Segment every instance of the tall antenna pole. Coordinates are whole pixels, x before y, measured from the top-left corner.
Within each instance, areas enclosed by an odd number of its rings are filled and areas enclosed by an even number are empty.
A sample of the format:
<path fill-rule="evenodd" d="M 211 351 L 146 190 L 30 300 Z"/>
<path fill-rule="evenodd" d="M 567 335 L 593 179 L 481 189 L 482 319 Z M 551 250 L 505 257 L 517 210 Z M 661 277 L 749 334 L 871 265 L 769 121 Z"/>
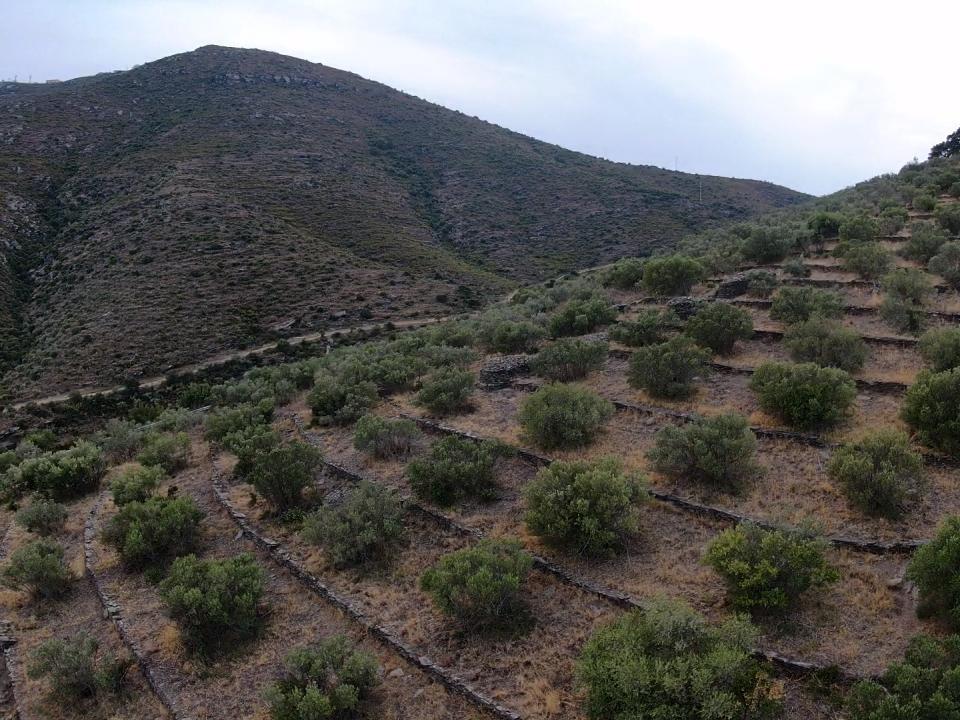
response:
<path fill-rule="evenodd" d="M 702 205 L 702 177 L 698 176 L 699 190 L 699 201 Z"/>

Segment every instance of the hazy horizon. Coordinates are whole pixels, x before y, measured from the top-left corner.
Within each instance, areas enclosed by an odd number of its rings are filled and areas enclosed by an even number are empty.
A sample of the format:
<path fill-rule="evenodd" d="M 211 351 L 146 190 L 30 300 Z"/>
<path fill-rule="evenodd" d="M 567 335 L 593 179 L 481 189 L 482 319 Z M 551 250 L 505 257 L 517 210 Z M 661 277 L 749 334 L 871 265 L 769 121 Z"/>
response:
<path fill-rule="evenodd" d="M 45 0 L 9 10 L 0 35 L 0 79 L 67 79 L 130 67 L 209 44 L 270 50 L 339 68 L 545 141 L 607 159 L 697 173 L 766 180 L 814 194 L 824 194 L 900 167 L 960 126 L 960 96 L 951 92 L 950 37 L 960 10 L 927 0 L 914 5 L 908 16 L 888 14 L 874 4 L 813 2 L 802 8 L 772 8 L 757 2 L 636 8 L 633 3 L 608 1 L 585 6 L 571 1 L 490 2 L 481 8 L 466 2 L 391 3 L 375 0 L 341 3 L 298 0 L 208 0 L 165 2 L 94 0 L 81 7 L 63 0 Z"/>

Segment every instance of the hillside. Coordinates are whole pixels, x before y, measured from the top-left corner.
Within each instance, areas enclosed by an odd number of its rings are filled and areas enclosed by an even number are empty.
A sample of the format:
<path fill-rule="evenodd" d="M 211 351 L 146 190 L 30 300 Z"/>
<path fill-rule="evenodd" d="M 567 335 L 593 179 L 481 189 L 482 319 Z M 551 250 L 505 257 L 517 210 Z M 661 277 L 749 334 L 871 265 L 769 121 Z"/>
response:
<path fill-rule="evenodd" d="M 767 183 L 704 176 L 701 205 L 697 176 L 600 160 L 537 141 L 332 68 L 261 51 L 206 47 L 129 70 L 52 84 L 3 84 L 0 92 L 0 363 L 18 366 L 3 379 L 9 394 L 17 398 L 139 377 L 273 337 L 366 321 L 444 314 L 473 307 L 506 291 L 515 283 L 670 246 L 686 233 L 804 200 L 804 195 Z"/>

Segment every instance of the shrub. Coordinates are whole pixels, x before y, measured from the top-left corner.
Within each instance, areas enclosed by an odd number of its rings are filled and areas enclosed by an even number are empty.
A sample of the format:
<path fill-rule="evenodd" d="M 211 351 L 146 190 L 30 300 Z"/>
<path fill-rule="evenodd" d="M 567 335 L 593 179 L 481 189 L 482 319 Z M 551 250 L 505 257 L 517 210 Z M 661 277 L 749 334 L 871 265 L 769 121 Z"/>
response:
<path fill-rule="evenodd" d="M 11 553 L 9 562 L 3 569 L 3 580 L 5 585 L 14 589 L 26 589 L 37 598 L 51 599 L 61 597 L 68 590 L 72 578 L 64 560 L 64 550 L 61 545 L 47 538 L 40 538 L 20 547 Z"/>
<path fill-rule="evenodd" d="M 779 290 L 772 303 L 770 313 L 772 319 L 789 324 L 805 321 L 814 315 L 830 318 L 836 318 L 841 316 L 843 312 L 843 305 L 841 297 L 836 293 L 808 287 L 784 287 Z"/>
<path fill-rule="evenodd" d="M 302 532 L 303 538 L 309 542 L 323 546 L 334 564 L 341 567 L 386 561 L 402 543 L 405 536 L 403 520 L 404 509 L 391 491 L 379 485 L 363 482 L 348 493 L 340 505 L 326 506 L 306 518 Z"/>
<path fill-rule="evenodd" d="M 551 337 L 557 337 L 581 335 L 592 332 L 604 325 L 612 323 L 617 318 L 617 311 L 605 297 L 592 297 L 584 300 L 572 300 L 568 303 L 557 313 L 551 317 L 547 327 Z"/>
<path fill-rule="evenodd" d="M 293 441 L 273 448 L 257 457 L 247 477 L 248 481 L 275 511 L 283 512 L 301 504 L 303 490 L 312 485 L 315 471 L 322 461 L 320 452 L 308 443 Z"/>
<path fill-rule="evenodd" d="M 378 664 L 373 654 L 360 650 L 356 650 L 345 636 L 337 635 L 322 641 L 315 646 L 297 649 L 288 654 L 284 660 L 285 670 L 281 678 L 267 690 L 266 697 L 273 720 L 320 720 L 324 718 L 353 717 L 361 702 L 378 682 Z"/>
<path fill-rule="evenodd" d="M 705 365 L 710 360 L 710 352 L 698 347 L 688 336 L 677 336 L 664 343 L 638 348 L 631 357 L 627 377 L 631 387 L 645 390 L 650 394 L 657 397 L 678 398 L 689 396 L 693 390 L 692 381 L 696 376 L 704 371 Z"/>
<path fill-rule="evenodd" d="M 141 446 L 145 432 L 142 426 L 130 420 L 112 418 L 106 422 L 104 429 L 94 436 L 97 443 L 112 462 L 120 462 L 132 459 Z"/>
<path fill-rule="evenodd" d="M 659 343 L 665 341 L 669 330 L 676 325 L 679 321 L 675 314 L 669 311 L 646 309 L 640 311 L 633 320 L 622 320 L 610 328 L 609 335 L 610 339 L 628 346 L 636 347 Z"/>
<path fill-rule="evenodd" d="M 158 466 L 171 475 L 186 467 L 188 463 L 189 453 L 189 439 L 186 433 L 182 432 L 174 434 L 149 434 L 136 458 L 139 463 L 146 466 Z"/>
<path fill-rule="evenodd" d="M 50 639 L 41 644 L 32 654 L 27 670 L 28 677 L 32 679 L 49 678 L 51 693 L 54 698 L 65 706 L 70 702 L 92 697 L 103 691 L 118 693 L 122 688 L 126 674 L 133 664 L 130 658 L 118 658 L 108 655 L 96 662 L 95 657 L 98 647 L 96 640 L 84 634 L 80 634 L 67 639 Z"/>
<path fill-rule="evenodd" d="M 941 372 L 920 371 L 915 382 L 907 391 L 901 411 L 902 418 L 915 430 L 921 442 L 947 453 L 955 455 L 960 453 L 960 367 Z"/>
<path fill-rule="evenodd" d="M 230 558 L 203 561 L 190 554 L 174 561 L 166 578 L 159 587 L 161 597 L 166 604 L 171 617 L 178 622 L 189 647 L 204 654 L 211 654 L 223 649 L 233 647 L 236 642 L 247 639 L 256 633 L 260 623 L 258 607 L 265 585 L 265 573 L 250 554 L 243 554 Z"/>
<path fill-rule="evenodd" d="M 772 272 L 763 270 L 751 270 L 744 275 L 748 282 L 747 289 L 747 294 L 756 298 L 769 298 L 780 284 L 776 274 Z"/>
<path fill-rule="evenodd" d="M 273 415 L 274 405 L 273 400 L 261 400 L 255 404 L 245 403 L 232 407 L 213 410 L 207 417 L 205 423 L 205 435 L 208 440 L 221 441 L 227 436 L 255 425 L 263 425 L 269 423 Z"/>
<path fill-rule="evenodd" d="M 928 263 L 932 257 L 938 253 L 940 249 L 948 240 L 947 234 L 931 222 L 920 222 L 911 224 L 911 235 L 904 247 L 902 253 L 904 257 L 923 263 Z"/>
<path fill-rule="evenodd" d="M 842 214 L 820 211 L 813 216 L 808 222 L 808 226 L 813 233 L 820 239 L 821 243 L 826 239 L 833 238 L 838 236 L 840 227 L 844 220 Z"/>
<path fill-rule="evenodd" d="M 541 349 L 531 363 L 531 368 L 534 373 L 549 380 L 563 382 L 583 378 L 591 371 L 602 367 L 608 352 L 607 343 L 598 341 L 588 341 L 580 339 L 561 339 Z"/>
<path fill-rule="evenodd" d="M 494 476 L 494 465 L 502 450 L 498 443 L 488 442 L 478 443 L 454 436 L 447 436 L 434 443 L 426 457 L 418 458 L 408 464 L 407 473 L 412 489 L 418 497 L 443 505 L 448 505 L 467 499 L 489 500 L 495 497 L 497 487 Z"/>
<path fill-rule="evenodd" d="M 237 462 L 234 468 L 234 474 L 239 477 L 246 477 L 252 470 L 258 457 L 269 452 L 278 446 L 281 441 L 280 434 L 269 425 L 263 424 L 254 424 L 230 433 L 223 437 L 221 441 L 222 446 L 237 457 Z"/>
<path fill-rule="evenodd" d="M 546 333 L 544 329 L 530 321 L 514 321 L 504 320 L 482 324 L 480 332 L 480 340 L 488 350 L 501 353 L 526 353 L 534 351 Z"/>
<path fill-rule="evenodd" d="M 594 632 L 584 647 L 578 666 L 578 679 L 586 689 L 586 713 L 591 720 L 624 720 L 639 718 L 689 719 L 760 720 L 777 716 L 780 705 L 775 690 L 752 653 L 758 634 L 752 625 L 741 617 L 713 627 L 684 603 L 659 598 L 643 609 L 630 612 Z"/>
<path fill-rule="evenodd" d="M 3 479 L 6 493 L 14 498 L 26 492 L 34 492 L 59 501 L 72 499 L 96 489 L 106 470 L 106 462 L 102 451 L 95 444 L 81 440 L 69 449 L 44 453 L 36 457 L 28 458 L 7 471 Z"/>
<path fill-rule="evenodd" d="M 431 568 L 425 571 L 421 579 L 421 585 L 442 611 L 454 617 L 467 629 L 478 631 L 508 628 L 517 624 L 526 617 L 525 604 L 520 596 L 521 587 L 532 565 L 530 557 L 522 551 L 520 542 L 484 540 L 476 545 L 445 555 Z"/>
<path fill-rule="evenodd" d="M 824 554 L 827 545 L 825 541 L 796 530 L 770 530 L 748 523 L 742 523 L 736 527 L 725 530 L 712 541 L 708 547 L 704 561 L 725 579 L 734 606 L 740 610 L 767 612 L 782 612 L 792 607 L 807 589 L 826 586 L 839 580 L 839 573 L 827 563 Z"/>
<path fill-rule="evenodd" d="M 795 364 L 768 362 L 756 368 L 749 387 L 757 394 L 761 408 L 778 416 L 788 423 L 801 429 L 808 429 L 836 424 L 846 416 L 857 394 L 856 385 L 846 372 L 835 368 L 824 368 L 812 363 Z"/>
<path fill-rule="evenodd" d="M 527 507 L 526 524 L 530 530 L 550 544 L 591 556 L 609 556 L 622 548 L 627 538 L 638 531 L 638 503 L 646 498 L 646 484 L 637 477 L 624 474 L 618 461 L 611 457 L 597 462 L 555 462 L 539 471 L 535 480 L 527 485 L 524 492 Z"/>
<path fill-rule="evenodd" d="M 902 206 L 892 205 L 885 208 L 881 211 L 878 224 L 881 234 L 888 235 L 893 235 L 900 231 L 907 223 L 909 216 L 907 209 Z"/>
<path fill-rule="evenodd" d="M 581 447 L 590 443 L 613 414 L 613 404 L 589 390 L 575 385 L 551 384 L 539 389 L 523 401 L 518 412 L 518 419 L 526 438 L 544 449 Z"/>
<path fill-rule="evenodd" d="M 951 327 L 947 328 L 928 330 L 920 339 L 918 347 L 921 356 L 934 372 L 940 372 L 960 367 L 960 328 Z"/>
<path fill-rule="evenodd" d="M 470 408 L 470 398 L 474 391 L 474 377 L 473 373 L 454 367 L 448 366 L 436 370 L 424 380 L 422 386 L 415 399 L 416 403 L 432 413 L 440 415 L 448 415 Z"/>
<path fill-rule="evenodd" d="M 702 418 L 681 427 L 666 426 L 657 432 L 654 447 L 646 454 L 656 470 L 674 478 L 689 478 L 723 490 L 737 490 L 746 479 L 756 474 L 758 467 L 754 462 L 756 439 L 745 418 L 736 414 L 726 414 L 708 418 Z"/>
<path fill-rule="evenodd" d="M 782 261 L 792 247 L 792 240 L 787 233 L 785 228 L 776 226 L 755 226 L 750 229 L 749 235 L 745 238 L 742 250 L 744 258 L 759 263 L 772 263 Z"/>
<path fill-rule="evenodd" d="M 937 208 L 935 213 L 935 217 L 939 225 L 947 231 L 950 235 L 955 236 L 960 235 L 960 205 L 956 204 L 944 205 Z"/>
<path fill-rule="evenodd" d="M 792 359 L 798 362 L 812 362 L 824 367 L 835 367 L 848 372 L 855 372 L 862 369 L 868 354 L 866 343 L 857 332 L 834 321 L 815 316 L 808 320 L 788 327 L 784 335 L 784 344 Z"/>
<path fill-rule="evenodd" d="M 860 215 L 846 218 L 839 226 L 838 235 L 841 242 L 868 242 L 873 240 L 878 232 L 877 224 L 871 217 L 864 215 Z"/>
<path fill-rule="evenodd" d="M 846 708 L 851 720 L 896 720 L 900 718 L 952 718 L 960 715 L 960 701 L 955 690 L 960 664 L 960 637 L 953 635 L 941 638 L 919 635 L 912 638 L 906 651 L 904 661 L 891 664 L 879 680 L 863 680 L 854 685 L 849 692 L 846 701 Z"/>
<path fill-rule="evenodd" d="M 936 206 L 936 199 L 932 194 L 925 192 L 918 192 L 914 197 L 912 203 L 914 210 L 918 212 L 933 212 Z"/>
<path fill-rule="evenodd" d="M 883 319 L 898 331 L 919 334 L 925 322 L 924 303 L 933 289 L 927 275 L 920 270 L 913 268 L 898 268 L 884 277 L 883 284 L 886 294 L 880 308 L 880 314 Z"/>
<path fill-rule="evenodd" d="M 811 268 L 804 262 L 803 258 L 798 257 L 790 260 L 783 264 L 783 271 L 792 277 L 801 278 L 809 277 L 811 274 Z"/>
<path fill-rule="evenodd" d="M 352 383 L 341 380 L 329 373 L 322 373 L 317 376 L 316 383 L 307 396 L 307 403 L 312 410 L 314 423 L 322 425 L 337 424 L 349 424 L 368 412 L 376 404 L 379 396 L 376 384 L 369 381 L 361 381 Z"/>
<path fill-rule="evenodd" d="M 848 247 L 843 255 L 843 267 L 846 271 L 855 273 L 866 279 L 873 279 L 881 276 L 889 270 L 892 260 L 890 254 L 877 243 L 869 242 Z"/>
<path fill-rule="evenodd" d="M 750 339 L 753 335 L 753 323 L 750 315 L 746 310 L 727 303 L 717 302 L 708 305 L 687 321 L 684 332 L 700 346 L 723 355 L 732 353 L 736 341 Z"/>
<path fill-rule="evenodd" d="M 644 261 L 639 258 L 622 258 L 606 269 L 603 275 L 602 282 L 604 286 L 627 290 L 635 288 L 643 279 Z"/>
<path fill-rule="evenodd" d="M 199 534 L 199 526 L 203 514 L 190 497 L 152 497 L 142 501 L 135 501 L 124 504 L 108 522 L 103 531 L 104 540 L 115 548 L 126 567 L 130 569 L 149 569 L 155 572 L 163 568 L 172 560 L 193 550 Z"/>
<path fill-rule="evenodd" d="M 675 255 L 666 257 L 649 259 L 645 265 L 643 277 L 643 287 L 650 293 L 660 296 L 683 295 L 688 294 L 694 284 L 704 279 L 705 275 L 705 269 L 699 262 L 689 257 L 680 255 Z"/>
<path fill-rule="evenodd" d="M 910 448 L 909 437 L 898 431 L 886 429 L 877 431 L 857 442 L 847 444 L 835 451 L 828 465 L 828 471 L 833 480 L 841 486 L 850 502 L 865 513 L 895 519 L 903 513 L 908 505 L 918 499 L 924 487 L 924 467 L 922 457 Z"/>
<path fill-rule="evenodd" d="M 941 618 L 953 629 L 960 628 L 960 582 L 958 582 L 958 568 L 960 568 L 960 517 L 950 516 L 943 521 L 934 538 L 916 550 L 907 568 L 906 578 L 916 584 L 919 591 L 918 615 L 922 617 L 933 616 Z"/>
<path fill-rule="evenodd" d="M 956 289 L 960 289 L 960 242 L 952 241 L 944 244 L 940 247 L 938 254 L 931 258 L 928 264 L 928 271 L 939 275 L 950 285 Z"/>
<path fill-rule="evenodd" d="M 65 505 L 40 496 L 33 496 L 30 505 L 20 510 L 15 517 L 17 523 L 28 531 L 44 537 L 51 535 L 63 528 L 68 516 L 68 511 Z"/>
<path fill-rule="evenodd" d="M 421 433 L 413 421 L 405 419 L 390 420 L 373 414 L 369 414 L 360 418 L 357 422 L 354 435 L 354 445 L 356 449 L 369 453 L 380 459 L 403 457 L 408 455 L 421 437 Z"/>

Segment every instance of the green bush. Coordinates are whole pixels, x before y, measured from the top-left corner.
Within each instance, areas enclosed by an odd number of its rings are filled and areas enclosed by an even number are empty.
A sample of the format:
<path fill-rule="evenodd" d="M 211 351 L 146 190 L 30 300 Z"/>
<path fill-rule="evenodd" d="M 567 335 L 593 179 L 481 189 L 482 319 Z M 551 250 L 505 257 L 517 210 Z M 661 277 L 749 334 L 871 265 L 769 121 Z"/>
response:
<path fill-rule="evenodd" d="M 94 435 L 94 440 L 101 448 L 111 462 L 122 462 L 132 459 L 141 446 L 145 432 L 142 425 L 129 420 L 112 418 L 105 423 L 103 430 Z"/>
<path fill-rule="evenodd" d="M 960 455 L 960 367 L 941 372 L 920 371 L 915 382 L 907 391 L 900 415 L 916 432 L 921 442 L 952 455 Z"/>
<path fill-rule="evenodd" d="M 916 584 L 919 592 L 919 603 L 917 612 L 920 617 L 937 617 L 943 620 L 954 630 L 960 628 L 960 548 L 960 516 L 949 516 L 942 523 L 933 539 L 916 550 L 907 568 L 906 578 Z"/>
<path fill-rule="evenodd" d="M 914 210 L 918 212 L 933 212 L 937 204 L 936 199 L 933 195 L 927 192 L 918 192 L 914 197 L 912 203 Z"/>
<path fill-rule="evenodd" d="M 246 403 L 231 407 L 214 409 L 207 417 L 205 423 L 205 435 L 208 440 L 215 441 L 221 441 L 227 436 L 257 425 L 265 425 L 272 419 L 274 408 L 273 400 L 260 400 L 255 404 Z"/>
<path fill-rule="evenodd" d="M 883 286 L 886 293 L 879 310 L 881 317 L 897 331 L 917 334 L 921 332 L 926 320 L 924 304 L 933 289 L 928 276 L 923 271 L 913 268 L 899 268 L 883 277 Z"/>
<path fill-rule="evenodd" d="M 585 388 L 575 385 L 549 384 L 539 389 L 522 402 L 518 414 L 518 420 L 527 439 L 544 449 L 581 447 L 590 444 L 613 414 L 613 404 Z"/>
<path fill-rule="evenodd" d="M 845 327 L 834 321 L 815 316 L 808 320 L 789 326 L 784 335 L 784 345 L 793 360 L 799 362 L 812 362 L 824 367 L 834 367 L 849 372 L 855 372 L 861 370 L 867 358 L 868 350 L 864 340 L 856 331 Z"/>
<path fill-rule="evenodd" d="M 839 226 L 838 235 L 841 242 L 872 242 L 878 233 L 877 222 L 870 217 L 865 215 L 859 215 L 846 218 Z"/>
<path fill-rule="evenodd" d="M 307 404 L 312 410 L 314 422 L 319 425 L 342 424 L 350 424 L 368 412 L 377 402 L 379 397 L 377 385 L 370 381 L 362 381 L 354 383 L 346 382 L 328 373 L 322 373 L 317 376 L 315 385 L 307 396 Z"/>
<path fill-rule="evenodd" d="M 307 542 L 323 546 L 334 564 L 342 567 L 384 562 L 393 555 L 405 539 L 405 529 L 403 521 L 404 509 L 392 491 L 375 484 L 363 482 L 348 493 L 340 504 L 324 507 L 307 517 L 301 534 Z"/>
<path fill-rule="evenodd" d="M 736 608 L 748 611 L 773 613 L 785 611 L 795 605 L 806 590 L 827 586 L 837 581 L 840 575 L 824 558 L 827 542 L 800 531 L 792 530 L 768 530 L 752 524 L 742 523 L 724 531 L 713 540 L 708 547 L 705 560 L 726 582 L 731 600 Z"/>
<path fill-rule="evenodd" d="M 841 486 L 850 502 L 866 514 L 895 519 L 902 515 L 907 506 L 919 498 L 924 488 L 924 466 L 922 457 L 911 449 L 908 436 L 899 431 L 884 429 L 875 432 L 856 442 L 847 444 L 835 451 L 828 465 L 828 471 L 832 479 Z"/>
<path fill-rule="evenodd" d="M 407 419 L 387 419 L 371 413 L 360 418 L 356 424 L 354 436 L 354 447 L 360 451 L 369 453 L 381 459 L 404 457 L 410 454 L 414 447 L 419 441 L 422 435 L 414 422 Z"/>
<path fill-rule="evenodd" d="M 808 287 L 784 287 L 779 290 L 772 303 L 770 313 L 771 319 L 790 324 L 805 321 L 815 314 L 828 318 L 836 318 L 841 316 L 843 312 L 843 303 L 841 297 L 836 293 Z"/>
<path fill-rule="evenodd" d="M 749 235 L 744 240 L 742 252 L 745 259 L 759 263 L 774 263 L 783 260 L 791 249 L 793 242 L 786 229 L 779 226 L 755 226 L 750 229 Z"/>
<path fill-rule="evenodd" d="M 750 315 L 746 310 L 727 303 L 718 302 L 709 304 L 688 320 L 684 332 L 700 346 L 725 356 L 732 352 L 737 341 L 750 339 L 753 335 L 753 323 Z"/>
<path fill-rule="evenodd" d="M 745 480 L 755 475 L 759 468 L 755 463 L 756 439 L 745 418 L 736 414 L 725 414 L 714 417 L 698 419 L 691 423 L 680 427 L 667 425 L 657 432 L 654 446 L 646 455 L 657 471 L 676 479 L 691 479 L 722 490 L 739 490 Z"/>
<path fill-rule="evenodd" d="M 203 514 L 190 497 L 152 497 L 142 501 L 135 501 L 124 504 L 105 526 L 103 533 L 104 540 L 115 548 L 127 569 L 148 569 L 155 573 L 163 568 L 175 558 L 193 551 L 199 535 Z"/>
<path fill-rule="evenodd" d="M 844 217 L 837 213 L 818 211 L 808 222 L 808 227 L 821 242 L 838 236 L 840 227 L 844 221 Z"/>
<path fill-rule="evenodd" d="M 929 272 L 939 275 L 951 286 L 955 289 L 960 289 L 960 242 L 952 241 L 944 244 L 940 247 L 938 254 L 931 258 L 928 264 Z"/>
<path fill-rule="evenodd" d="M 790 260 L 783 264 L 783 271 L 792 277 L 801 278 L 809 277 L 811 274 L 811 269 L 804 261 L 802 257 L 798 257 Z M 772 287 L 771 292 L 767 295 L 772 294 Z"/>
<path fill-rule="evenodd" d="M 70 703 L 92 697 L 102 692 L 118 693 L 123 687 L 127 672 L 134 665 L 130 658 L 117 658 L 111 655 L 106 655 L 96 662 L 95 656 L 98 648 L 98 642 L 84 633 L 66 639 L 50 639 L 41 644 L 32 654 L 27 670 L 28 677 L 32 679 L 48 678 L 52 697 L 72 713 L 78 709 Z"/>
<path fill-rule="evenodd" d="M 132 502 L 143 502 L 152 496 L 154 492 L 167 476 L 162 467 L 158 466 L 148 466 L 134 465 L 123 468 L 110 483 L 110 490 L 114 503 L 119 507 Z"/>
<path fill-rule="evenodd" d="M 254 467 L 257 458 L 279 446 L 281 439 L 280 434 L 269 425 L 263 424 L 254 424 L 227 434 L 221 440 L 222 446 L 237 457 L 237 462 L 234 468 L 234 474 L 239 477 L 246 477 Z"/>
<path fill-rule="evenodd" d="M 929 330 L 921 337 L 918 345 L 919 353 L 933 372 L 940 372 L 960 367 L 960 328 L 951 327 Z"/>
<path fill-rule="evenodd" d="M 303 490 L 312 486 L 315 472 L 322 461 L 321 453 L 311 445 L 297 440 L 277 446 L 258 456 L 254 461 L 251 469 L 247 476 L 247 480 L 275 511 L 283 512 L 301 505 Z"/>
<path fill-rule="evenodd" d="M 843 257 L 843 267 L 846 271 L 858 274 L 865 279 L 873 279 L 881 276 L 888 271 L 892 263 L 892 256 L 881 246 L 873 241 L 852 246 L 845 250 Z"/>
<path fill-rule="evenodd" d="M 956 204 L 944 205 L 937 208 L 935 212 L 935 217 L 939 225 L 947 231 L 950 235 L 955 236 L 960 235 L 960 205 Z"/>
<path fill-rule="evenodd" d="M 526 353 L 534 351 L 541 340 L 545 337 L 546 333 L 544 329 L 530 321 L 518 321 L 502 320 L 495 322 L 487 322 L 482 325 L 479 333 L 480 341 L 489 351 L 501 353 Z"/>
<path fill-rule="evenodd" d="M 17 524 L 29 531 L 44 537 L 51 535 L 62 529 L 68 516 L 68 511 L 65 505 L 46 498 L 42 496 L 33 496 L 30 505 L 18 511 L 15 517 Z"/>
<path fill-rule="evenodd" d="M 644 390 L 654 397 L 681 398 L 689 396 L 693 390 L 692 381 L 698 375 L 704 372 L 706 363 L 711 359 L 709 351 L 701 349 L 687 336 L 677 336 L 663 343 L 639 348 L 635 350 L 630 360 L 627 378 L 631 387 Z"/>
<path fill-rule="evenodd" d="M 601 368 L 607 358 L 608 346 L 606 342 L 598 341 L 589 341 L 577 338 L 566 338 L 557 341 L 541 349 L 531 362 L 531 368 L 535 374 L 548 380 L 565 382 L 585 377 L 591 371 Z"/>
<path fill-rule="evenodd" d="M 550 318 L 548 325 L 549 334 L 553 337 L 575 336 L 590 333 L 616 320 L 617 311 L 605 297 L 592 297 L 584 300 L 572 300 L 568 303 L 558 312 Z"/>
<path fill-rule="evenodd" d="M 835 368 L 824 368 L 812 363 L 791 364 L 787 363 L 767 362 L 756 368 L 749 387 L 756 393 L 762 409 L 776 415 L 789 424 L 802 429 L 809 429 L 833 425 L 845 418 L 857 394 L 856 385 L 846 372 Z"/>
<path fill-rule="evenodd" d="M 365 651 L 355 649 L 345 636 L 337 635 L 324 640 L 312 647 L 300 648 L 289 653 L 284 660 L 285 672 L 267 691 L 266 696 L 272 720 L 316 720 L 353 717 L 364 699 L 378 682 L 378 665 L 375 656 Z"/>
<path fill-rule="evenodd" d="M 932 257 L 938 253 L 940 249 L 949 239 L 945 232 L 932 223 L 928 222 L 920 222 L 911 224 L 911 235 L 904 247 L 902 253 L 904 257 L 922 263 L 928 263 Z"/>
<path fill-rule="evenodd" d="M 475 379 L 473 373 L 451 366 L 447 366 L 436 370 L 425 379 L 415 399 L 416 404 L 425 408 L 431 413 L 439 415 L 447 415 L 462 411 L 471 407 L 470 399 L 474 392 Z"/>
<path fill-rule="evenodd" d="M 881 211 L 878 223 L 880 233 L 884 235 L 893 235 L 899 232 L 906 224 L 909 218 L 908 210 L 905 207 L 897 205 L 892 205 L 885 208 Z"/>
<path fill-rule="evenodd" d="M 73 499 L 96 489 L 106 470 L 106 462 L 103 452 L 91 442 L 79 441 L 69 449 L 44 453 L 36 457 L 29 458 L 8 469 L 3 478 L 4 493 L 12 499 L 28 492 L 34 492 L 59 501 Z"/>
<path fill-rule="evenodd" d="M 209 654 L 234 647 L 237 642 L 250 638 L 256 633 L 260 625 L 259 603 L 265 586 L 265 573 L 250 554 L 243 554 L 229 558 L 203 561 L 191 554 L 174 560 L 167 576 L 159 586 L 160 594 L 168 609 L 169 614 L 180 626 L 187 645 L 200 653 Z"/>
<path fill-rule="evenodd" d="M 610 339 L 628 346 L 637 347 L 666 341 L 669 330 L 678 324 L 679 320 L 675 314 L 669 311 L 646 309 L 639 311 L 634 320 L 622 320 L 610 328 L 609 335 Z"/>
<path fill-rule="evenodd" d="M 602 557 L 609 556 L 622 549 L 627 539 L 638 531 L 638 504 L 647 497 L 645 484 L 640 478 L 623 473 L 619 462 L 611 457 L 597 462 L 554 462 L 549 467 L 541 469 L 534 480 L 525 487 L 524 494 L 527 508 L 526 523 L 530 531 L 550 544 L 583 554 Z"/>
<path fill-rule="evenodd" d="M 5 585 L 14 589 L 26 589 L 35 597 L 47 599 L 55 599 L 65 594 L 69 588 L 72 577 L 64 561 L 64 550 L 61 545 L 47 538 L 40 538 L 20 547 L 11 553 L 9 562 L 3 569 L 3 580 Z"/>
<path fill-rule="evenodd" d="M 141 451 L 137 454 L 136 458 L 139 463 L 146 466 L 158 466 L 171 475 L 176 473 L 187 466 L 189 459 L 189 438 L 185 432 L 177 433 L 151 434 L 146 437 Z"/>
<path fill-rule="evenodd" d="M 635 610 L 596 630 L 584 647 L 578 666 L 579 683 L 586 689 L 585 711 L 591 720 L 630 720 L 644 718 L 660 718 L 672 720 L 762 720 L 778 716 L 781 703 L 774 687 L 751 652 L 759 634 L 748 621 L 739 617 L 714 627 L 684 603 L 658 598 L 642 610 Z"/>
<path fill-rule="evenodd" d="M 627 290 L 635 288 L 642 281 L 644 269 L 644 261 L 639 258 L 621 258 L 603 272 L 602 280 L 603 286 Z"/>
<path fill-rule="evenodd" d="M 525 603 L 520 595 L 522 585 L 532 565 L 531 558 L 522 551 L 520 542 L 484 540 L 475 545 L 443 556 L 421 577 L 421 585 L 442 611 L 454 617 L 466 628 L 473 631 L 484 631 L 514 627 L 526 619 Z"/>
<path fill-rule="evenodd" d="M 919 635 L 911 639 L 903 662 L 894 662 L 878 680 L 863 680 L 854 685 L 848 693 L 845 704 L 850 720 L 893 720 L 912 718 L 938 720 L 960 716 L 960 702 L 956 690 L 957 677 L 960 673 L 960 637 L 953 635 L 941 638 Z"/>
<path fill-rule="evenodd" d="M 705 278 L 705 270 L 702 264 L 690 257 L 679 255 L 649 259 L 645 264 L 642 284 L 645 290 L 655 295 L 664 296 L 686 295 L 696 283 Z"/>
<path fill-rule="evenodd" d="M 748 282 L 747 289 L 747 294 L 756 298 L 766 298 L 770 297 L 779 285 L 780 281 L 775 273 L 764 270 L 751 270 L 744 274 Z"/>
<path fill-rule="evenodd" d="M 492 442 L 475 442 L 454 436 L 447 436 L 434 443 L 427 456 L 415 459 L 408 464 L 407 473 L 413 491 L 419 498 L 429 500 L 440 505 L 448 505 L 468 499 L 488 500 L 495 497 L 497 488 L 494 473 L 495 462 L 503 451 L 499 444 Z"/>

